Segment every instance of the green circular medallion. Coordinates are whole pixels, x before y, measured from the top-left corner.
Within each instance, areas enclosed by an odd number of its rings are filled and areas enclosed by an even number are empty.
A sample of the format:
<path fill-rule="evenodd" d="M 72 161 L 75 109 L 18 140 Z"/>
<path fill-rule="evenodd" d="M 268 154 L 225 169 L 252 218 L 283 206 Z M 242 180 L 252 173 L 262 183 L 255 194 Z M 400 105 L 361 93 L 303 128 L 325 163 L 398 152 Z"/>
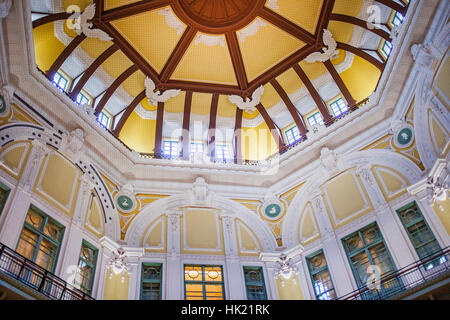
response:
<path fill-rule="evenodd" d="M 277 204 L 269 204 L 265 209 L 265 213 L 268 217 L 273 218 L 277 217 L 281 212 L 281 207 Z"/>
<path fill-rule="evenodd" d="M 411 129 L 409 128 L 404 128 L 398 133 L 397 138 L 399 144 L 402 145 L 406 145 L 410 143 L 413 137 L 413 134 Z"/>
<path fill-rule="evenodd" d="M 128 197 L 124 195 L 118 196 L 117 203 L 121 210 L 127 211 L 131 209 L 133 209 L 132 208 L 134 204 L 132 200 Z"/>

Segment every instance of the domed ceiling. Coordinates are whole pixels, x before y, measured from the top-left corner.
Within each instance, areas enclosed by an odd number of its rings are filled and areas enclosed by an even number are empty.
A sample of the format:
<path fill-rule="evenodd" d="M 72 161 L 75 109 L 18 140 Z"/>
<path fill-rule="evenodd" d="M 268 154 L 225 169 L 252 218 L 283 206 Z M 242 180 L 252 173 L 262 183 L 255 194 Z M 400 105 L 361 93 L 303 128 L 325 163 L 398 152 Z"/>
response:
<path fill-rule="evenodd" d="M 214 146 L 217 141 L 230 144 L 233 161 L 261 160 L 290 148 L 284 130 L 296 124 L 301 137 L 295 144 L 307 139 L 313 128 L 306 120 L 309 115 L 319 112 L 326 128 L 338 121 L 327 102 L 341 96 L 351 112 L 363 106 L 369 95 L 375 90 L 388 58 L 379 54 L 380 43 L 392 40 L 388 26 L 376 30 L 367 22 L 370 4 L 374 1 L 352 0 L 156 0 L 149 1 L 123 0 L 52 0 L 43 4 L 32 0 L 34 42 L 37 67 L 53 82 L 56 72 L 66 75 L 70 82 L 65 92 L 75 102 L 81 92 L 90 98 L 89 103 L 97 116 L 104 112 L 112 118 L 107 129 L 131 149 L 153 158 L 163 157 L 163 143 L 165 139 L 180 140 L 180 158 L 189 159 L 189 141 L 199 141 L 205 144 L 205 152 L 214 159 Z M 385 21 L 395 11 L 405 14 L 408 6 L 387 0 L 377 1 Z M 249 137 L 244 134 L 249 129 L 270 130 L 269 137 L 257 135 Z M 251 150 L 267 143 L 263 152 Z M 231 135 L 221 132 L 221 130 L 231 130 Z"/>

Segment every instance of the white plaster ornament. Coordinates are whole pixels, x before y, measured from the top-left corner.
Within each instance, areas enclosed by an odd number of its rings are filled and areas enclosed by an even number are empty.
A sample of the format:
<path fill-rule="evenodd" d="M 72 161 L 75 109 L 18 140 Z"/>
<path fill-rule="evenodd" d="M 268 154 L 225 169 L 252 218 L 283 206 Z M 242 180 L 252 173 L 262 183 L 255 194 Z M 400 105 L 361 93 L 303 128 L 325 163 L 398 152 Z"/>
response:
<path fill-rule="evenodd" d="M 260 102 L 262 96 L 264 92 L 264 88 L 265 87 L 261 86 L 255 90 L 252 95 L 251 99 L 250 100 L 247 96 L 245 99 L 237 95 L 233 95 L 229 96 L 229 98 L 230 102 L 234 104 L 240 109 L 245 111 L 249 113 L 253 113 L 256 109 L 256 107 Z"/>
<path fill-rule="evenodd" d="M 130 266 L 127 261 L 127 257 L 123 248 L 119 248 L 118 247 L 117 252 L 113 252 L 113 256 L 109 262 L 108 265 L 109 270 L 110 268 L 110 277 L 108 278 L 112 279 L 112 277 L 113 273 L 119 275 L 117 274 L 122 274 L 121 281 L 123 284 L 125 280 L 125 273 L 129 271 L 130 270 Z"/>
<path fill-rule="evenodd" d="M 176 89 L 168 90 L 167 90 L 162 93 L 159 91 L 155 92 L 156 86 L 154 82 L 148 77 L 147 77 L 144 84 L 146 92 L 146 96 L 148 100 L 151 105 L 157 105 L 159 101 L 160 102 L 165 102 L 171 98 L 178 96 L 180 92 L 180 90 L 174 90 Z"/>
<path fill-rule="evenodd" d="M 333 36 L 329 30 L 325 29 L 323 31 L 323 41 L 325 46 L 327 46 L 322 49 L 322 51 L 311 53 L 313 54 L 308 55 L 305 59 L 308 63 L 323 62 L 333 59 L 338 55 L 337 44 L 338 43 L 334 40 Z"/>
<path fill-rule="evenodd" d="M 98 39 L 102 41 L 112 41 L 113 39 L 105 32 L 99 29 L 93 29 L 93 23 L 89 21 L 95 17 L 96 8 L 96 4 L 94 3 L 85 8 L 84 12 L 80 15 L 78 19 L 75 20 L 74 26 L 74 30 L 79 36 L 82 32 L 87 38 L 93 38 Z"/>

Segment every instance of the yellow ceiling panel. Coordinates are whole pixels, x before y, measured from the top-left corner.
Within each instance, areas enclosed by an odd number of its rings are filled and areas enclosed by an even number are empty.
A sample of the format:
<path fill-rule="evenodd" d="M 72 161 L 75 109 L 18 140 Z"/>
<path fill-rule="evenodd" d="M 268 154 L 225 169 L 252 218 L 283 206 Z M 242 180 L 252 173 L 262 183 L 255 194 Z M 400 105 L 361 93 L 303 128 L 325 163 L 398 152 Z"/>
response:
<path fill-rule="evenodd" d="M 133 97 L 135 97 L 139 95 L 145 88 L 144 84 L 146 76 L 141 71 L 137 71 L 126 80 L 124 81 L 122 85 L 125 90 Z"/>
<path fill-rule="evenodd" d="M 140 1 L 141 0 L 105 0 L 104 5 L 104 9 L 107 10 L 119 7 L 130 4 Z"/>
<path fill-rule="evenodd" d="M 45 72 L 49 70 L 58 57 L 63 51 L 66 46 L 55 37 L 53 32 L 54 28 L 54 23 L 48 23 L 33 29 L 34 44 L 36 64 L 41 70 Z"/>
<path fill-rule="evenodd" d="M 305 46 L 305 43 L 301 41 L 280 29 L 266 22 L 266 26 L 260 26 L 259 30 L 254 34 L 245 36 L 240 32 L 238 32 L 239 43 L 244 62 L 244 64 L 247 74 L 248 80 L 251 81 L 295 52 Z"/>
<path fill-rule="evenodd" d="M 338 50 L 339 54 L 338 55 L 335 59 L 331 60 L 331 61 L 333 65 L 337 65 L 341 63 L 345 60 L 346 56 L 346 52 L 343 50 Z"/>
<path fill-rule="evenodd" d="M 357 16 L 359 13 L 361 9 L 363 2 L 363 0 L 336 0 L 332 12 L 336 14 L 341 14 L 353 16 Z"/>
<path fill-rule="evenodd" d="M 276 78 L 282 87 L 287 93 L 288 94 L 292 94 L 298 91 L 302 86 L 303 85 L 300 79 L 295 71 L 291 68 Z"/>
<path fill-rule="evenodd" d="M 108 42 L 102 41 L 98 39 L 88 38 L 87 38 L 81 43 L 81 47 L 90 57 L 95 59 L 99 56 L 111 46 L 113 45 L 113 42 L 109 41 Z"/>
<path fill-rule="evenodd" d="M 107 73 L 113 78 L 117 78 L 118 77 L 126 70 L 134 64 L 121 52 L 123 51 L 117 51 L 103 63 L 102 66 Z"/>
<path fill-rule="evenodd" d="M 185 94 L 187 94 L 183 91 L 181 91 L 179 95 L 170 99 L 169 100 L 165 102 L 164 110 L 167 112 L 178 113 L 182 113 L 184 112 L 185 98 Z"/>
<path fill-rule="evenodd" d="M 193 93 L 192 104 L 191 112 L 195 114 L 204 115 L 209 115 L 210 113 L 212 99 L 212 95 L 211 94 L 203 93 Z"/>
<path fill-rule="evenodd" d="M 121 131 L 119 136 L 120 140 L 124 142 L 128 146 L 137 152 L 150 153 L 154 152 L 155 142 L 156 120 L 144 119 L 139 116 L 136 112 L 132 112 L 132 113 L 125 123 Z"/>
<path fill-rule="evenodd" d="M 181 60 L 172 77 L 172 79 L 189 81 L 198 81 L 221 84 L 232 85 L 237 85 L 237 84 L 231 58 L 226 43 L 225 38 L 222 34 L 221 36 L 208 36 L 209 39 L 215 39 L 209 44 L 200 41 L 194 40 Z M 200 36 L 204 36 L 203 34 L 199 34 Z"/>
<path fill-rule="evenodd" d="M 261 104 L 267 109 L 271 108 L 271 107 L 279 102 L 281 98 L 280 97 L 274 88 L 270 83 L 267 83 L 264 87 L 264 93 L 261 98 Z"/>
<path fill-rule="evenodd" d="M 332 33 L 333 37 L 337 42 L 348 43 L 350 42 L 354 30 L 354 26 L 351 24 L 343 22 L 337 21 L 330 21 L 328 28 L 328 30 Z"/>
<path fill-rule="evenodd" d="M 176 29 L 168 26 L 164 16 L 159 13 L 159 9 L 154 11 L 149 12 L 110 22 L 118 31 L 147 61 L 157 72 L 161 72 L 170 55 L 181 37 L 182 33 L 177 33 Z M 187 27 L 184 25 L 183 30 Z"/>
<path fill-rule="evenodd" d="M 278 9 L 274 10 L 275 11 L 282 16 L 306 30 L 314 34 L 318 23 L 322 7 L 324 0 L 310 0 L 306 1 L 292 0 L 278 0 Z"/>
<path fill-rule="evenodd" d="M 228 96 L 224 95 L 220 95 L 219 97 L 218 108 L 218 113 L 217 111 L 218 116 L 223 117 L 235 117 L 236 115 L 236 106 L 230 102 Z"/>
<path fill-rule="evenodd" d="M 323 74 L 327 71 L 323 63 L 319 62 L 311 63 L 309 63 L 305 61 L 301 61 L 299 64 L 306 74 L 310 80 L 313 80 L 317 78 Z"/>

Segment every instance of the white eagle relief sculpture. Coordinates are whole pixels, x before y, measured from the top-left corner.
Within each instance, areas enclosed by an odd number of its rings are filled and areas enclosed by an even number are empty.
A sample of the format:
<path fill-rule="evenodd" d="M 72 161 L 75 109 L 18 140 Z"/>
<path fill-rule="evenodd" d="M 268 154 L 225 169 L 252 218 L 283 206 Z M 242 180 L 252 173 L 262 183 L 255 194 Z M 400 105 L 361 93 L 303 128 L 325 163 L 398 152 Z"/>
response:
<path fill-rule="evenodd" d="M 235 95 L 233 95 L 229 96 L 229 100 L 234 104 L 240 109 L 245 111 L 248 113 L 252 113 L 256 110 L 256 106 L 260 103 L 261 98 L 264 92 L 264 87 L 260 85 L 253 93 L 251 99 L 247 98 L 243 98 L 239 96 Z"/>
<path fill-rule="evenodd" d="M 87 22 L 94 18 L 96 10 L 96 4 L 94 3 L 86 7 L 84 11 L 76 21 L 75 19 L 74 30 L 79 36 L 82 32 L 87 38 L 94 38 L 98 39 L 102 41 L 109 41 L 113 40 L 107 33 L 99 29 L 92 29 L 93 25 L 91 22 Z"/>
<path fill-rule="evenodd" d="M 160 102 L 165 102 L 171 98 L 176 97 L 180 92 L 180 90 L 173 89 L 171 90 L 167 90 L 162 93 L 161 94 L 159 90 L 155 92 L 156 86 L 154 82 L 148 77 L 146 77 L 144 85 L 145 85 L 146 95 L 148 100 L 150 104 L 155 105 L 157 105 L 159 101 Z"/>
<path fill-rule="evenodd" d="M 334 59 L 338 54 L 337 46 L 337 42 L 334 40 L 333 36 L 329 30 L 325 29 L 323 31 L 323 41 L 325 46 L 327 46 L 322 49 L 322 53 L 321 51 L 312 53 L 313 54 L 308 55 L 305 59 L 308 63 L 323 62 L 328 61 L 326 60 Z"/>

